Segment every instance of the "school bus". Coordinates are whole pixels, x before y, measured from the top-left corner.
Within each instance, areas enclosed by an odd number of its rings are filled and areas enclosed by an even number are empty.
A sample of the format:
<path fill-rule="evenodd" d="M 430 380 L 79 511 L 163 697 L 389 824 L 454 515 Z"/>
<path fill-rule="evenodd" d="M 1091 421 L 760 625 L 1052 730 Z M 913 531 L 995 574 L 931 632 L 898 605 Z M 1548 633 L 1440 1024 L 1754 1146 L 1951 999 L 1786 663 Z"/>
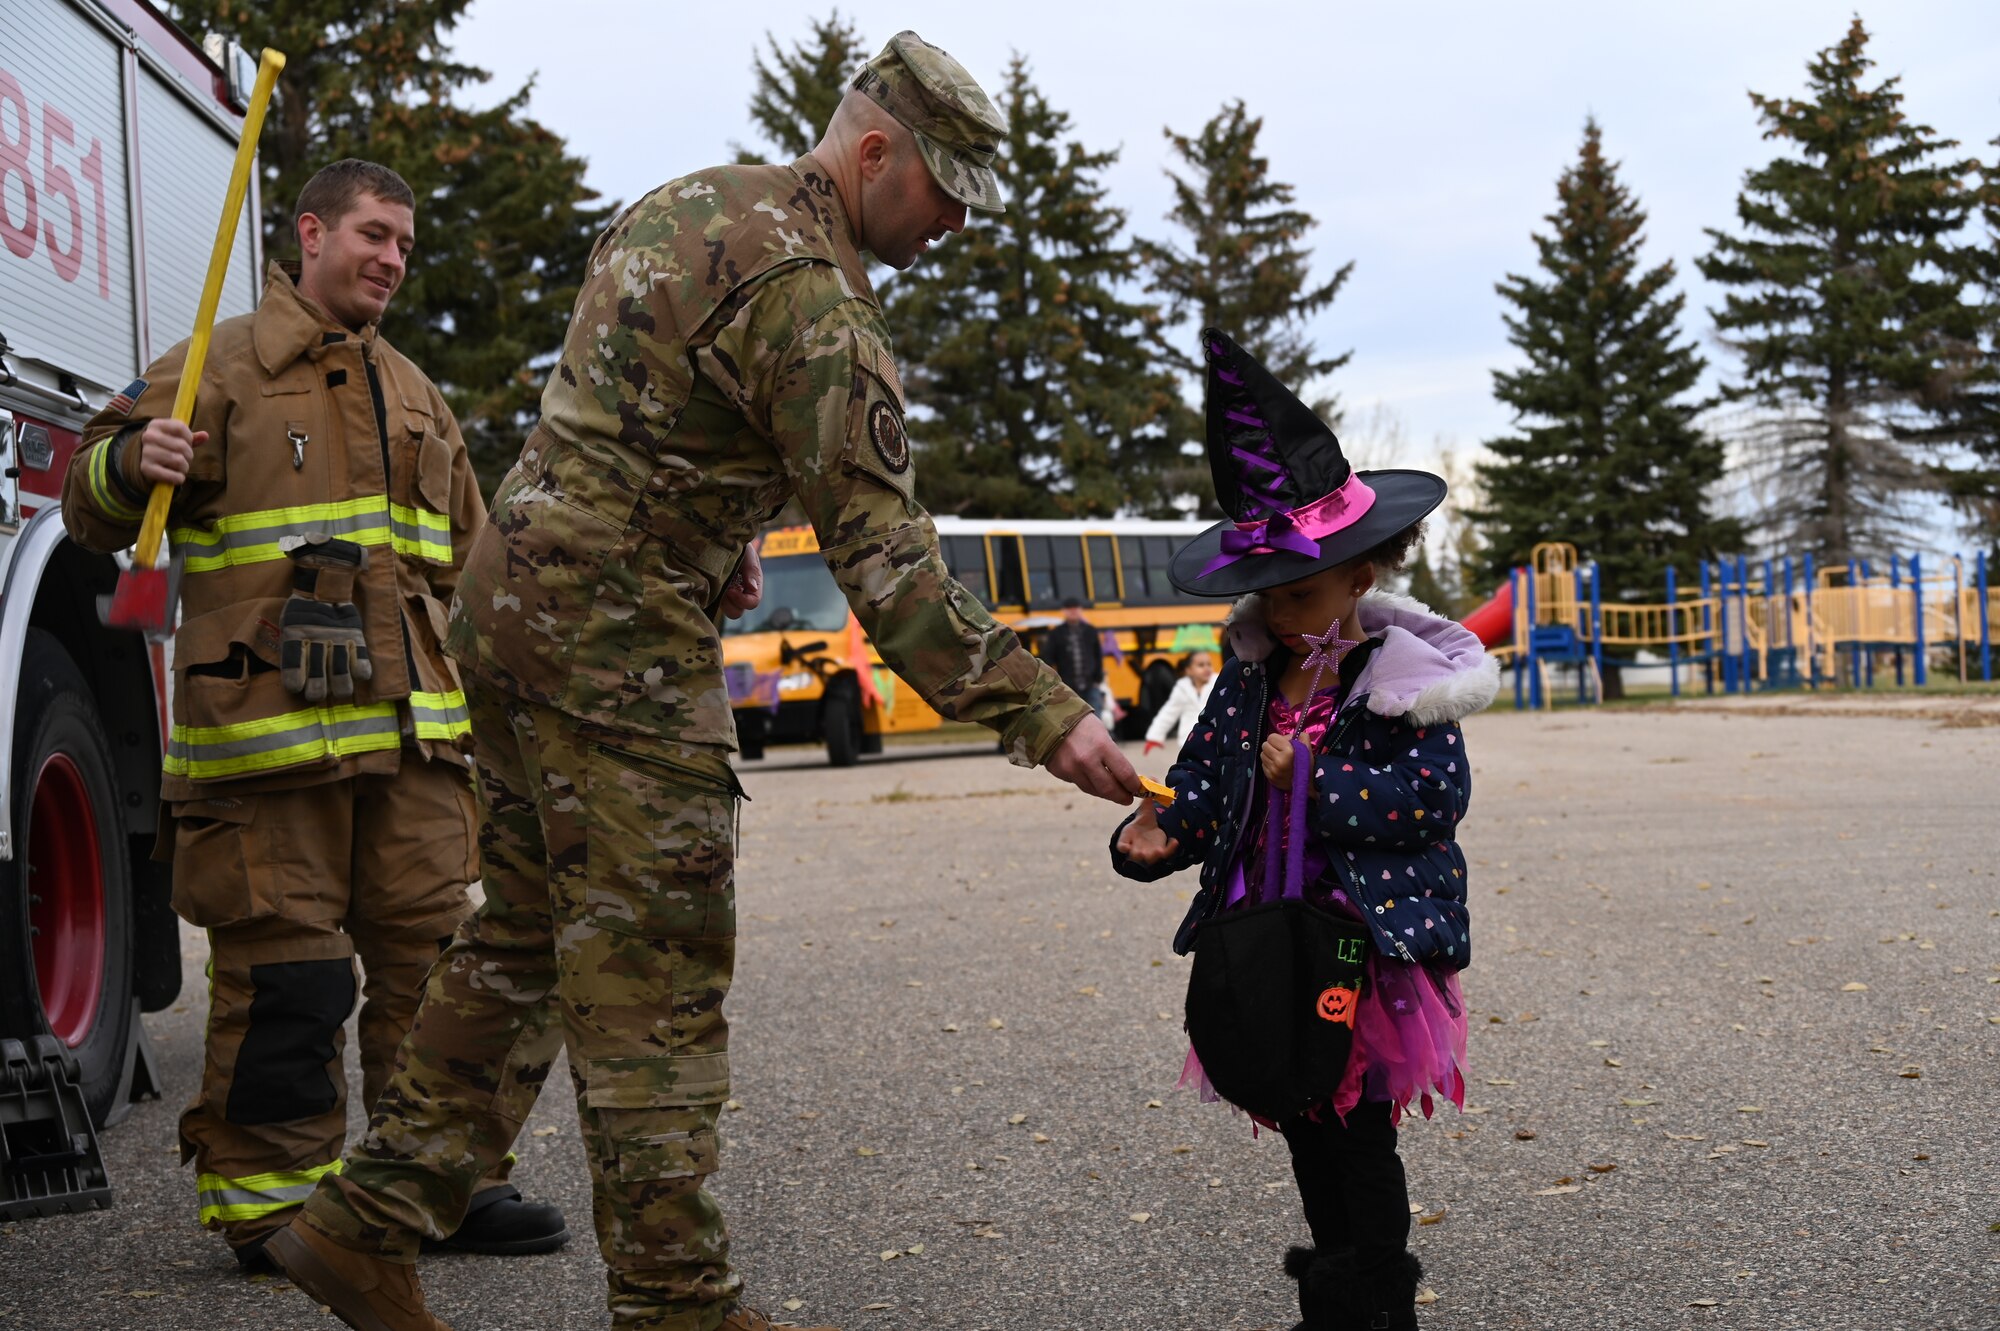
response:
<path fill-rule="evenodd" d="M 1120 734 L 1136 737 L 1170 692 L 1183 660 L 1195 650 L 1215 651 L 1227 601 L 1189 599 L 1170 584 L 1166 569 L 1173 549 L 1209 524 L 1198 521 L 1119 519 L 1088 521 L 939 518 L 935 521 L 946 566 L 991 612 L 1038 652 L 1044 632 L 1061 622 L 1063 601 L 1075 597 L 1104 640 L 1106 685 L 1121 709 Z M 831 764 L 844 767 L 880 749 L 882 735 L 934 729 L 943 723 L 938 714 L 889 670 L 861 630 L 820 555 L 813 530 L 792 526 L 764 533 L 760 546 L 765 582 L 760 607 L 723 627 L 725 672 L 744 758 L 762 758 L 767 743 L 825 743 Z"/>

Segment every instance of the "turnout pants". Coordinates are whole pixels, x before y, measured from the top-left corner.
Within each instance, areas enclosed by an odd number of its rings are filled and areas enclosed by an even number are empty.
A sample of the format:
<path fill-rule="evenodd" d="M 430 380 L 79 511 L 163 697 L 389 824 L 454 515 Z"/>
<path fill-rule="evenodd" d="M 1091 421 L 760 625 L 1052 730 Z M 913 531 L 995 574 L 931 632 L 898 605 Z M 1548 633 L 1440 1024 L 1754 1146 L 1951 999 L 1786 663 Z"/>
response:
<path fill-rule="evenodd" d="M 431 973 L 415 1024 L 364 1138 L 349 1154 L 343 1174 L 325 1180 L 306 1207 L 307 1221 L 339 1244 L 413 1261 L 421 1236 L 447 1232 L 463 1213 L 475 1181 L 498 1161 L 528 1115 L 558 1049 L 566 1049 L 594 1191 L 594 1214 L 614 1326 L 652 1331 L 713 1331 L 738 1292 L 721 1212 L 703 1184 L 717 1166 L 716 1118 L 730 1088 L 723 1003 L 734 970 L 734 782 L 723 751 L 597 731 L 557 711 L 467 685 L 475 740 L 485 900 Z"/>
<path fill-rule="evenodd" d="M 174 806 L 174 907 L 186 921 L 207 929 L 210 945 L 210 1005 L 202 1082 L 179 1123 L 183 1160 L 197 1163 L 201 1221 L 240 1248 L 288 1222 L 320 1177 L 338 1169 L 346 1132 L 345 1022 L 361 996 L 358 1034 L 364 1089 L 371 1102 L 387 1083 L 396 1049 L 413 1018 L 425 975 L 468 910 L 467 884 L 477 871 L 471 791 L 465 767 L 448 759 L 429 763 L 408 751 L 397 774 L 354 777 L 297 790 L 218 797 Z M 366 978 L 357 985 L 355 956 L 359 956 Z"/>

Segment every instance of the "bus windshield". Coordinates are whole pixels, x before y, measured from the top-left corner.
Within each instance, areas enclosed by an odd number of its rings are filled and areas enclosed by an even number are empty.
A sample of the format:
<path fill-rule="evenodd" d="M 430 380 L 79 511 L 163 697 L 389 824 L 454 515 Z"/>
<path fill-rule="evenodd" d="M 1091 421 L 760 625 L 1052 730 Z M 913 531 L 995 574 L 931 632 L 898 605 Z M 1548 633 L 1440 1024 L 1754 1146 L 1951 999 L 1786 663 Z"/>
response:
<path fill-rule="evenodd" d="M 823 560 L 817 554 L 781 556 L 764 561 L 764 590 L 758 607 L 724 626 L 725 634 L 783 631 L 834 633 L 846 628 L 849 607 Z"/>

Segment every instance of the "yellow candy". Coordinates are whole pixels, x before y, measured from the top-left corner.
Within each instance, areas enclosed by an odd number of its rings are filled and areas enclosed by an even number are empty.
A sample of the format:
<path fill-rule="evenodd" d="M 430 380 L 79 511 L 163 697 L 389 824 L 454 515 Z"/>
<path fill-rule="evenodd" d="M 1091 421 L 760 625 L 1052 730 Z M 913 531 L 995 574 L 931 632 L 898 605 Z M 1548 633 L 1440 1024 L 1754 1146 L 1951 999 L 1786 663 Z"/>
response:
<path fill-rule="evenodd" d="M 1150 794 L 1159 805 L 1166 806 L 1173 804 L 1176 797 L 1175 792 L 1171 787 L 1150 778 L 1142 776 L 1141 783 L 1146 792 Z"/>

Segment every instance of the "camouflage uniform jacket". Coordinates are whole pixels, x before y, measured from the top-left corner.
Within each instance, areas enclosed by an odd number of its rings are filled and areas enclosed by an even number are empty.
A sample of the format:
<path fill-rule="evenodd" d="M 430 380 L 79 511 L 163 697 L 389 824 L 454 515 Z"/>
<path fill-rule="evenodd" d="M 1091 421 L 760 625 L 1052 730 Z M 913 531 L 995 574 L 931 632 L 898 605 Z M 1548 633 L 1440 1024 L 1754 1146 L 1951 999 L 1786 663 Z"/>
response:
<path fill-rule="evenodd" d="M 394 773 L 405 745 L 456 753 L 469 745 L 469 726 L 455 666 L 441 651 L 448 603 L 465 549 L 483 523 L 484 505 L 456 422 L 434 384 L 369 327 L 347 331 L 298 291 L 289 265 L 273 264 L 257 311 L 215 325 L 190 425 L 207 434 L 171 504 L 167 536 L 183 568 L 174 652 L 172 719 L 161 795 L 169 801 L 312 785 L 361 773 Z M 374 670 L 351 699 L 312 705 L 285 688 L 279 673 L 279 623 L 294 570 L 278 545 L 281 537 L 319 530 L 369 546 L 370 564 L 354 583 Z M 130 411 L 109 407 L 91 422 L 65 476 L 62 511 L 68 533 L 87 548 L 114 552 L 134 542 L 151 486 L 139 474 L 138 432 L 148 420 L 170 415 L 187 349 L 182 342 L 152 365 Z"/>
<path fill-rule="evenodd" d="M 993 727 L 1019 765 L 1042 764 L 1087 709 L 944 569 L 932 521 L 916 502 L 902 391 L 883 317 L 832 181 L 810 155 L 788 166 L 723 166 L 664 184 L 621 215 L 597 242 L 536 427 L 496 494 L 489 523 L 471 549 L 453 613 L 449 649 L 473 675 L 498 689 L 618 732 L 693 746 L 735 747 L 735 727 L 723 678 L 716 608 L 748 541 L 792 494 L 801 501 L 831 572 L 885 661 L 945 716 Z"/>

